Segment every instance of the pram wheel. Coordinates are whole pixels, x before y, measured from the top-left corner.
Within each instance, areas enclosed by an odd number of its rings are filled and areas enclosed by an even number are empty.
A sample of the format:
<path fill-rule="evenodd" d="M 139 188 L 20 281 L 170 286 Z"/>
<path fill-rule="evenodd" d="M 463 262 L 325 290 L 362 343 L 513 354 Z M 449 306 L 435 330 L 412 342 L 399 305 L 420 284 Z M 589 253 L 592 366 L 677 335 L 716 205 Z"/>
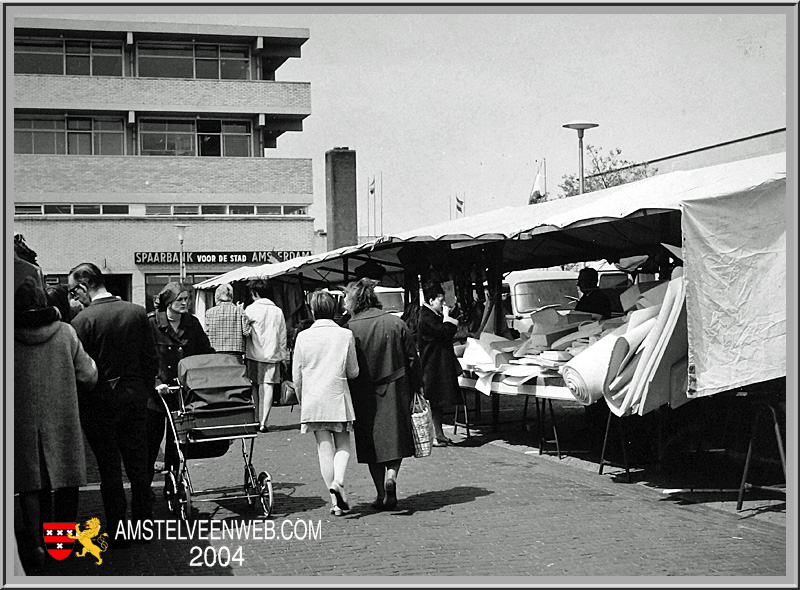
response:
<path fill-rule="evenodd" d="M 271 515 L 273 508 L 273 490 L 270 475 L 266 472 L 261 472 L 258 476 L 258 484 L 259 498 L 265 519 Z"/>
<path fill-rule="evenodd" d="M 250 464 L 245 467 L 244 474 L 244 489 L 248 505 L 252 506 L 258 493 L 256 474 L 254 467 Z"/>
<path fill-rule="evenodd" d="M 177 487 L 176 498 L 176 508 L 177 514 L 182 519 L 187 522 L 192 518 L 192 505 L 190 485 L 187 477 L 183 475 Z"/>
<path fill-rule="evenodd" d="M 168 471 L 165 475 L 164 496 L 167 502 L 168 510 L 172 513 L 174 513 L 176 508 L 175 498 L 176 494 L 177 486 L 175 475 L 173 471 Z"/>

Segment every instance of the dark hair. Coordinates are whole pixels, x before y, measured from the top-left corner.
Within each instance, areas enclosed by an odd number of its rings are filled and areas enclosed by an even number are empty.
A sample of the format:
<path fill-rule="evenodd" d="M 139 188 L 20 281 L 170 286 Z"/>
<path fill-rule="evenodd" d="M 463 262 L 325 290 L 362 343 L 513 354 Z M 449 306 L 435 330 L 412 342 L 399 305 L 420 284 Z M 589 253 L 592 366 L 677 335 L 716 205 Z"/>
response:
<path fill-rule="evenodd" d="M 269 296 L 267 280 L 263 279 L 251 279 L 247 284 L 248 290 L 252 293 L 256 294 L 262 298 L 266 298 Z"/>
<path fill-rule="evenodd" d="M 178 282 L 170 282 L 162 288 L 156 298 L 156 308 L 160 311 L 164 312 L 178 297 L 181 293 L 186 292 L 191 299 L 192 288 L 186 284 Z"/>
<path fill-rule="evenodd" d="M 73 276 L 75 282 L 86 285 L 90 288 L 95 289 L 105 285 L 103 274 L 101 270 L 95 265 L 88 262 L 84 262 L 75 267 L 69 272 L 69 276 Z"/>
<path fill-rule="evenodd" d="M 587 267 L 580 270 L 578 276 L 578 281 L 584 281 L 591 282 L 592 286 L 597 286 L 598 282 L 598 271 L 591 267 Z"/>
<path fill-rule="evenodd" d="M 320 290 L 312 292 L 310 299 L 310 306 L 315 319 L 333 319 L 338 311 L 338 307 L 335 298 L 328 292 Z"/>
<path fill-rule="evenodd" d="M 347 293 L 345 299 L 345 305 L 352 317 L 370 308 L 383 308 L 374 291 L 377 282 L 367 278 L 362 278 L 358 282 L 348 284 Z"/>
<path fill-rule="evenodd" d="M 14 295 L 14 308 L 15 312 L 44 309 L 48 306 L 47 297 L 43 288 L 31 277 L 25 277 L 17 289 Z"/>
<path fill-rule="evenodd" d="M 423 294 L 426 303 L 440 295 L 444 295 L 444 291 L 440 283 L 433 281 L 427 281 L 423 286 Z"/>
<path fill-rule="evenodd" d="M 60 284 L 55 286 L 47 287 L 46 294 L 48 304 L 57 308 L 61 316 L 61 320 L 66 323 L 70 323 L 72 313 L 70 304 L 68 291 L 66 287 Z"/>

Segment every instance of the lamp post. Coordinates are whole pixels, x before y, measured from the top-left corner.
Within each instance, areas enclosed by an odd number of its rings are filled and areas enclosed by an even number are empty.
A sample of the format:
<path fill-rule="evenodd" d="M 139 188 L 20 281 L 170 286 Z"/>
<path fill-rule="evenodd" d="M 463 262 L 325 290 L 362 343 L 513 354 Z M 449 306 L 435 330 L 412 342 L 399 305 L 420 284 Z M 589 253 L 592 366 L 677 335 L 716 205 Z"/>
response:
<path fill-rule="evenodd" d="M 180 247 L 179 280 L 181 283 L 185 282 L 186 274 L 186 270 L 184 256 L 184 250 L 183 246 L 184 240 L 185 228 L 189 226 L 185 224 L 175 224 L 174 227 L 177 228 L 178 234 L 178 239 Z"/>
<path fill-rule="evenodd" d="M 569 123 L 563 125 L 563 127 L 577 130 L 579 142 L 579 152 L 580 194 L 584 194 L 584 178 L 583 149 L 583 142 L 584 130 L 594 128 L 599 126 L 599 124 L 578 121 Z"/>

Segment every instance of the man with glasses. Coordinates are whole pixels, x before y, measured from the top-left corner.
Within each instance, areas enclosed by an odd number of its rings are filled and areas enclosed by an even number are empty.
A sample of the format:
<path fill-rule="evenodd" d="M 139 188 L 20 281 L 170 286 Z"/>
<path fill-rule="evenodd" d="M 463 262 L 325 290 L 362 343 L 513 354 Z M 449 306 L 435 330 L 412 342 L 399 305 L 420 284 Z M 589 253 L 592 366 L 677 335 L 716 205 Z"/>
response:
<path fill-rule="evenodd" d="M 152 518 L 152 503 L 150 495 L 150 471 L 147 461 L 147 433 L 146 414 L 147 402 L 158 368 L 158 360 L 144 307 L 119 299 L 106 290 L 103 274 L 93 263 L 82 263 L 71 270 L 68 277 L 69 294 L 86 308 L 71 321 L 85 349 L 95 362 L 99 373 L 97 385 L 93 392 L 80 396 L 79 406 L 83 430 L 96 458 L 101 478 L 101 494 L 105 511 L 105 526 L 111 540 L 110 547 L 124 547 L 130 543 L 123 537 L 117 539 L 118 526 L 126 520 L 127 502 L 122 478 L 121 459 L 131 486 L 131 520 L 135 522 Z"/>

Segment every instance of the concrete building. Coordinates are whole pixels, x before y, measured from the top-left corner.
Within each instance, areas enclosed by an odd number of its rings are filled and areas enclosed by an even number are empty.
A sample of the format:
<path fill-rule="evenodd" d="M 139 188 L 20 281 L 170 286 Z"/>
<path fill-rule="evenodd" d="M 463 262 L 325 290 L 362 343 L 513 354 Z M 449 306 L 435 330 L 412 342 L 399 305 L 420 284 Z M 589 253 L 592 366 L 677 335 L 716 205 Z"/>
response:
<path fill-rule="evenodd" d="M 311 114 L 310 83 L 277 81 L 277 71 L 288 58 L 299 58 L 308 29 L 86 20 L 29 16 L 14 18 L 14 69 L 12 97 L 15 135 L 13 167 L 14 228 L 35 251 L 49 282 L 65 282 L 69 269 L 83 261 L 95 262 L 107 276 L 111 292 L 150 308 L 152 298 L 165 283 L 178 277 L 180 247 L 176 225 L 185 224 L 184 250 L 188 283 L 196 282 L 241 266 L 311 254 L 316 236 L 308 209 L 313 200 L 311 159 L 267 158 L 282 133 L 302 131 L 304 119 Z"/>

